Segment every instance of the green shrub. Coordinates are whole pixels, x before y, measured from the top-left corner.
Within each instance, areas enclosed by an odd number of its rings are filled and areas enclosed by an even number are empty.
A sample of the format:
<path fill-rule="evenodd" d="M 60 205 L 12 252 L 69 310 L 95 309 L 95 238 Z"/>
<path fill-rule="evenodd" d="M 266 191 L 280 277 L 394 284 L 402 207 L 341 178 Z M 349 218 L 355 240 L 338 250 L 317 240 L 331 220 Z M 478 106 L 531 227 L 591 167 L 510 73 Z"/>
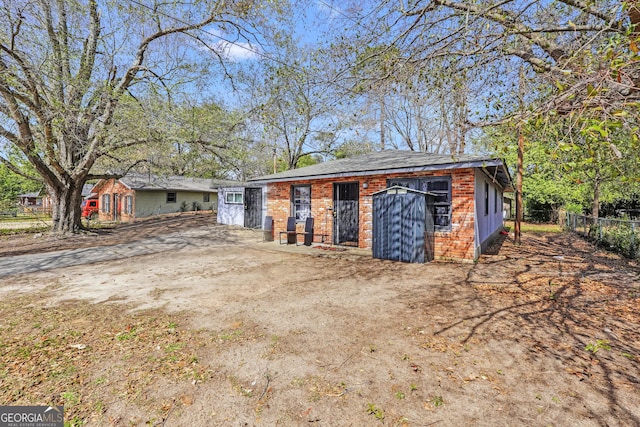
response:
<path fill-rule="evenodd" d="M 637 253 L 638 237 L 632 228 L 631 223 L 619 222 L 608 227 L 602 226 L 597 229 L 598 235 L 594 236 L 599 238 L 600 230 L 602 235 L 601 242 L 606 247 L 631 258 L 635 257 Z"/>

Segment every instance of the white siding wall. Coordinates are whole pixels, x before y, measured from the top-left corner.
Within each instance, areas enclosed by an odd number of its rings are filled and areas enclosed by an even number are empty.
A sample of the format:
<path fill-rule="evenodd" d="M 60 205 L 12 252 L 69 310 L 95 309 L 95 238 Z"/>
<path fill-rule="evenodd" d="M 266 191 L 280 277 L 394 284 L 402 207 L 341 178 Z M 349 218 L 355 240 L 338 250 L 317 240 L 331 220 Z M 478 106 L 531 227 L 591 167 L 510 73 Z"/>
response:
<path fill-rule="evenodd" d="M 262 185 L 262 207 L 261 220 L 262 228 L 264 228 L 265 223 L 265 219 L 267 212 L 267 205 L 268 201 L 267 196 L 267 189 L 266 185 Z"/>
<path fill-rule="evenodd" d="M 502 229 L 503 223 L 503 208 L 502 201 L 503 193 L 501 188 L 496 184 L 481 170 L 477 168 L 475 183 L 475 211 L 476 221 L 475 223 L 476 257 L 481 253 L 481 248 L 486 244 Z M 485 192 L 485 184 L 488 184 L 488 214 L 485 208 L 487 203 Z"/>
<path fill-rule="evenodd" d="M 138 218 L 161 214 L 180 212 L 181 205 L 185 201 L 187 211 L 192 211 L 194 202 L 198 204 L 202 210 L 210 210 L 217 205 L 216 194 L 213 189 L 209 194 L 209 202 L 203 202 L 203 192 L 194 192 L 176 191 L 177 195 L 177 199 L 175 203 L 166 203 L 167 191 L 162 190 L 146 191 L 137 190 L 135 194 L 135 215 Z"/>
<path fill-rule="evenodd" d="M 227 204 L 225 194 L 228 192 L 240 192 L 244 194 L 244 187 L 226 187 L 218 189 L 218 203 L 217 222 L 220 224 L 235 225 L 244 226 L 244 204 Z"/>

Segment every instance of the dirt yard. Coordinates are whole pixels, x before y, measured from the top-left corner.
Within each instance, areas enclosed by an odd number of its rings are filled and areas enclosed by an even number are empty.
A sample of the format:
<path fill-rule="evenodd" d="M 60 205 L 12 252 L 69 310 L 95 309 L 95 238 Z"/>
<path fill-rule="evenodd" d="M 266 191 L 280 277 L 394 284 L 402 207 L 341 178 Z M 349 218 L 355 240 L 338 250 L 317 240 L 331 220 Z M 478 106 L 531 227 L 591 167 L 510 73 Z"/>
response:
<path fill-rule="evenodd" d="M 156 219 L 67 240 L 52 239 L 45 235 L 0 237 L 0 405 L 63 404 L 68 425 L 107 426 L 520 426 L 640 426 L 640 269 L 636 263 L 601 251 L 567 234 L 527 234 L 518 248 L 507 238 L 476 264 L 407 264 L 376 260 L 361 250 L 338 251 L 264 243 L 259 232 L 214 224 L 210 215 Z M 3 263 L 27 262 L 34 253 L 86 248 L 75 266 L 60 268 L 45 262 L 39 272 L 2 274 Z M 106 261 L 93 262 L 90 250 L 96 247 L 122 256 Z M 56 252 L 54 258 L 77 253 Z"/>

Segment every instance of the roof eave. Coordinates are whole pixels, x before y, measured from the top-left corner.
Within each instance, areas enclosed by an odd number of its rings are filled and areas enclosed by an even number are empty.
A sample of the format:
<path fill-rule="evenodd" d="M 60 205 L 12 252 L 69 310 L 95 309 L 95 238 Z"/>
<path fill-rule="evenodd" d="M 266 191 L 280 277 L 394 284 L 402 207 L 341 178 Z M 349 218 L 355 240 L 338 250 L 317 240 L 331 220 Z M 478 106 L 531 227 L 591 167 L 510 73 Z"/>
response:
<path fill-rule="evenodd" d="M 131 189 L 135 190 L 135 188 L 134 188 L 126 182 L 125 182 L 121 177 L 118 181 L 126 187 L 128 188 L 126 189 L 133 190 Z"/>
<path fill-rule="evenodd" d="M 186 188 L 182 187 L 181 188 L 175 187 L 168 187 L 164 188 L 156 187 L 132 187 L 133 190 L 138 191 L 159 191 L 180 192 L 178 191 L 187 192 L 204 192 L 213 193 L 219 191 L 215 188 L 210 188 L 208 187 L 205 189 Z"/>
<path fill-rule="evenodd" d="M 309 180 L 339 178 L 361 176 L 383 175 L 387 174 L 400 173 L 427 172 L 438 170 L 450 170 L 481 167 L 486 166 L 505 166 L 501 159 L 488 159 L 487 160 L 463 162 L 444 164 L 431 165 L 385 169 L 346 172 L 322 174 L 318 174 L 303 176 L 284 177 L 271 179 L 257 178 L 254 180 L 248 180 L 248 183 L 255 184 L 260 184 Z"/>
<path fill-rule="evenodd" d="M 513 191 L 512 181 L 508 170 L 504 162 L 500 165 L 495 165 L 496 169 L 492 172 L 487 169 L 487 167 L 494 167 L 494 165 L 484 165 L 481 169 L 483 173 L 495 183 L 499 184 L 504 192 L 509 192 Z M 502 170 L 500 174 L 498 174 L 498 170 Z"/>

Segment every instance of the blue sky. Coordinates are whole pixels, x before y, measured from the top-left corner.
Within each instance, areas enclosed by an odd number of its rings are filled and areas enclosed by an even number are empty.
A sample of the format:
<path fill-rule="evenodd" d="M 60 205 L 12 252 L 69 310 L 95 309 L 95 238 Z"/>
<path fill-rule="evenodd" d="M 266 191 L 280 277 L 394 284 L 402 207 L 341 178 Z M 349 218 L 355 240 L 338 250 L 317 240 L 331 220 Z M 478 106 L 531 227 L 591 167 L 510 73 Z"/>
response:
<path fill-rule="evenodd" d="M 326 41 L 326 34 L 331 32 L 330 28 L 338 20 L 344 20 L 344 14 L 334 0 L 314 0 L 308 2 L 304 11 L 300 10 L 290 17 L 293 19 L 292 28 L 299 45 L 312 47 L 321 44 Z M 232 69 L 236 66 L 241 66 L 252 61 L 272 58 L 277 62 L 274 53 L 264 49 L 260 40 L 236 39 L 235 35 L 223 34 L 212 28 L 207 28 L 199 35 L 207 39 L 208 44 L 214 47 L 219 54 L 226 58 L 228 66 Z M 208 98 L 212 97 L 226 103 L 235 103 L 235 98 L 229 80 L 222 74 L 219 69 L 214 71 L 214 80 L 209 82 L 207 94 L 200 91 L 196 94 L 200 97 Z M 196 50 L 196 54 L 214 56 L 206 47 L 199 45 Z"/>

